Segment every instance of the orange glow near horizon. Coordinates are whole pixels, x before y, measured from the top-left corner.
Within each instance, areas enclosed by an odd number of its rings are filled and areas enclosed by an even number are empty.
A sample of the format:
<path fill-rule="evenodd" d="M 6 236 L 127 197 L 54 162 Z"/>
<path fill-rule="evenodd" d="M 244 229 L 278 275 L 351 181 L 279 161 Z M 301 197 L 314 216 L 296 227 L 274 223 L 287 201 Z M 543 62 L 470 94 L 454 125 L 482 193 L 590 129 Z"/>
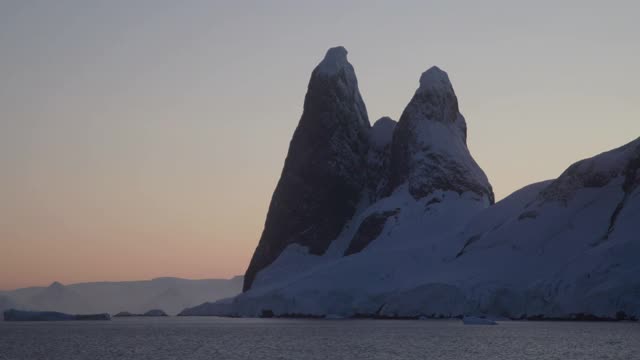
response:
<path fill-rule="evenodd" d="M 599 4 L 574 8 L 557 4 L 472 3 L 467 6 L 421 2 L 412 7 L 388 3 L 323 1 L 318 3 L 226 2 L 189 2 L 177 4 L 143 0 L 138 2 L 0 2 L 0 185 L 0 289 L 74 282 L 138 280 L 167 276 L 190 278 L 226 278 L 243 274 L 260 236 L 270 200 L 282 168 L 290 139 L 299 119 L 309 76 L 330 46 L 345 45 L 372 122 L 385 115 L 397 120 L 417 87 L 421 72 L 435 64 L 448 72 L 467 122 L 470 151 L 490 179 L 498 200 L 530 183 L 557 177 L 570 163 L 625 144 L 640 135 L 640 47 L 636 38 L 640 30 L 636 9 Z"/>

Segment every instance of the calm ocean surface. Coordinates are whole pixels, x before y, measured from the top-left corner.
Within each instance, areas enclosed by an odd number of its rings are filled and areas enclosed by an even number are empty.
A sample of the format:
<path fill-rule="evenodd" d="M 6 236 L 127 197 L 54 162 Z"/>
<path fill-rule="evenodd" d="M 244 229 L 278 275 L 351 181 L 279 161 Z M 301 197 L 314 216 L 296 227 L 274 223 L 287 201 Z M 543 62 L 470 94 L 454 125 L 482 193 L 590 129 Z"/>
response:
<path fill-rule="evenodd" d="M 117 319 L 110 321 L 17 323 L 0 321 L 0 360 L 55 359 L 305 359 L 526 359 L 640 359 L 640 323 L 517 322 L 502 322 L 496 326 L 469 326 L 455 320 L 412 321 L 390 320 L 292 320 L 270 319 L 175 318 Z"/>

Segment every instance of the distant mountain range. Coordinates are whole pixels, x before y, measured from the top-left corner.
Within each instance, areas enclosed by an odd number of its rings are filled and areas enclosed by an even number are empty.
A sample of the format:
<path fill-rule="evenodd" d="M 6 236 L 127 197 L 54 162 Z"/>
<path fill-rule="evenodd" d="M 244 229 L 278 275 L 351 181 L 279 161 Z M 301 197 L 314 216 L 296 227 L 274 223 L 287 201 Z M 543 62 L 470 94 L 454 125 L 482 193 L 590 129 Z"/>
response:
<path fill-rule="evenodd" d="M 346 49 L 331 48 L 311 76 L 300 121 L 291 141 L 280 180 L 273 195 L 263 232 L 244 279 L 244 294 L 185 310 L 184 315 L 280 316 L 376 316 L 385 317 L 454 316 L 477 313 L 519 318 L 583 318 L 585 313 L 603 317 L 640 317 L 640 170 L 640 139 L 608 152 L 572 164 L 559 178 L 527 186 L 494 205 L 493 187 L 468 150 L 466 120 L 459 111 L 458 100 L 447 73 L 434 66 L 423 73 L 416 91 L 397 122 L 385 117 L 371 126 Z"/>
<path fill-rule="evenodd" d="M 143 313 L 152 309 L 161 309 L 170 314 L 175 314 L 187 307 L 195 305 L 211 299 L 220 299 L 237 295 L 241 290 L 243 279 L 242 275 L 229 279 L 215 279 L 193 280 L 167 277 L 144 281 L 106 282 L 82 283 L 66 285 L 56 282 L 47 287 L 36 287 L 24 288 L 11 291 L 0 291 L 0 311 L 12 308 L 25 310 L 54 311 L 82 314 L 93 313 L 105 313 L 115 314 L 119 312 L 126 311 L 133 313 Z"/>

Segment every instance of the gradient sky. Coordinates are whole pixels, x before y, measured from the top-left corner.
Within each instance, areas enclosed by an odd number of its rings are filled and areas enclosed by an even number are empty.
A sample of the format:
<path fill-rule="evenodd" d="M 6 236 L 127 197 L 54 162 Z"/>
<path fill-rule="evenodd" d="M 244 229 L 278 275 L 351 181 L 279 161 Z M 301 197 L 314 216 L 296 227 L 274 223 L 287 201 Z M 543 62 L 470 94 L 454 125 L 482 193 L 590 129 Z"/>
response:
<path fill-rule="evenodd" d="M 270 197 L 280 174 L 288 144 L 300 116 L 309 75 L 329 47 L 343 44 L 349 51 L 372 122 L 386 114 L 397 120 L 416 88 L 421 72 L 435 64 L 448 71 L 468 123 L 470 150 L 490 178 L 498 199 L 531 182 L 557 177 L 572 162 L 627 143 L 640 135 L 640 24 L 636 2 L 485 1 L 481 2 L 378 1 L 48 1 L 14 0 L 0 3 L 0 289 L 61 282 L 144 279 L 160 276 L 196 278 L 227 277 L 243 273 L 261 233 Z"/>

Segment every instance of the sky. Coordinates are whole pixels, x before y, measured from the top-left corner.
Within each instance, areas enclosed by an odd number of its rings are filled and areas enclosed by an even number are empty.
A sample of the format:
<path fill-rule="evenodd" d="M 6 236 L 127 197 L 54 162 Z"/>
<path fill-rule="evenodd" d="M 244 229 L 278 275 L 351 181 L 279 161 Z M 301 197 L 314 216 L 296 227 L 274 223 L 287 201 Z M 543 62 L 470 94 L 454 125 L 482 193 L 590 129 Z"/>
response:
<path fill-rule="evenodd" d="M 9 0 L 0 2 L 0 289 L 86 281 L 147 279 L 162 276 L 193 278 L 229 277 L 244 273 L 262 230 L 269 201 L 281 171 L 291 137 L 299 119 L 310 74 L 330 46 L 346 46 L 372 123 L 386 114 L 397 120 L 417 87 L 420 74 L 434 64 L 448 72 L 468 124 L 468 143 L 473 156 L 487 174 L 499 199 L 530 183 L 557 177 L 571 163 L 624 144 L 640 136 L 640 27 L 638 2 L 540 1 L 239 1 Z"/>

